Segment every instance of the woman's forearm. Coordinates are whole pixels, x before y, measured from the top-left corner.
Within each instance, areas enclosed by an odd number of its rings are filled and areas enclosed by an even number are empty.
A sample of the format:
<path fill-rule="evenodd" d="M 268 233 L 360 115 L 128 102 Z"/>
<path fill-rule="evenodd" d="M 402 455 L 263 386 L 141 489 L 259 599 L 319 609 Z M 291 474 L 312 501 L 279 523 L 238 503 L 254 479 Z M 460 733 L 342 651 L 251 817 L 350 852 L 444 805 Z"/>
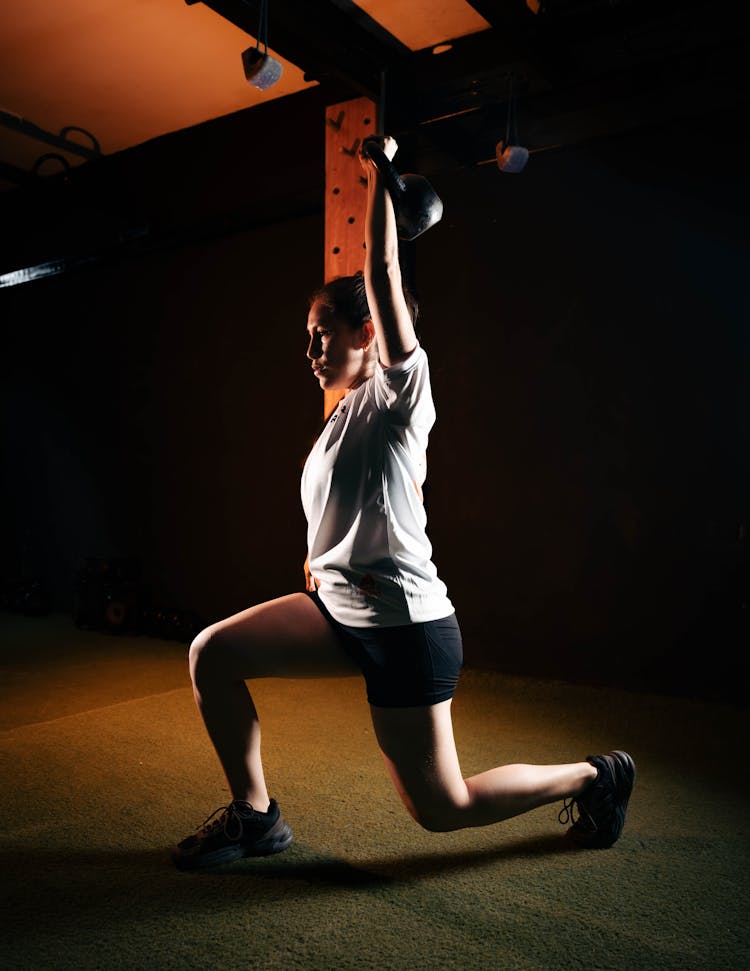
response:
<path fill-rule="evenodd" d="M 384 180 L 373 164 L 369 162 L 365 165 L 368 179 L 365 231 L 366 252 L 364 273 L 367 298 L 377 339 L 379 360 L 387 367 L 405 358 L 417 345 L 413 324 L 404 295 L 399 256 L 399 244 L 394 206 Z"/>
<path fill-rule="evenodd" d="M 399 269 L 397 228 L 393 203 L 382 176 L 376 172 L 371 172 L 368 177 L 368 196 L 365 229 L 366 252 L 365 259 L 365 275 L 369 272 L 376 274 L 384 269 L 391 271 Z"/>

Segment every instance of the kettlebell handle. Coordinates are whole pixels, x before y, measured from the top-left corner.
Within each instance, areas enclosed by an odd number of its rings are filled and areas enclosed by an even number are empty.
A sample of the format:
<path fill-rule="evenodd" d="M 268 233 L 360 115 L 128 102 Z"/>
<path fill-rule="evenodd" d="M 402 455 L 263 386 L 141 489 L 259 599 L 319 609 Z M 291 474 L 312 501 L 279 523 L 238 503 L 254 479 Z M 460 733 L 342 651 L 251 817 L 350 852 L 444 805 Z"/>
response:
<path fill-rule="evenodd" d="M 372 160 L 381 175 L 385 179 L 387 188 L 392 195 L 404 192 L 406 187 L 393 163 L 388 158 L 378 142 L 373 137 L 364 141 L 362 147 L 363 154 Z"/>
<path fill-rule="evenodd" d="M 362 154 L 372 160 L 382 177 L 393 203 L 399 238 L 410 241 L 420 235 L 440 220 L 443 212 L 443 204 L 432 186 L 423 176 L 412 174 L 401 176 L 378 143 L 374 138 L 368 138 L 362 144 Z"/>

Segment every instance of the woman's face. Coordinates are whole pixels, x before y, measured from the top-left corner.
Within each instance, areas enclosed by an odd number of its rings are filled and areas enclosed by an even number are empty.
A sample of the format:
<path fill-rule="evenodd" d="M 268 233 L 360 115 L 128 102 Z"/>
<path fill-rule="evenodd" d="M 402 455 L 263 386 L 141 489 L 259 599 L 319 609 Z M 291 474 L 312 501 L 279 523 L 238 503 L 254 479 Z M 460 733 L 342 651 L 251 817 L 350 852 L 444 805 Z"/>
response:
<path fill-rule="evenodd" d="M 311 362 L 313 371 L 323 390 L 346 390 L 357 386 L 367 375 L 368 349 L 373 341 L 366 325 L 361 328 L 351 328 L 346 321 L 332 315 L 332 311 L 318 300 L 311 307 L 308 317 L 307 328 L 309 339 L 307 356 Z"/>

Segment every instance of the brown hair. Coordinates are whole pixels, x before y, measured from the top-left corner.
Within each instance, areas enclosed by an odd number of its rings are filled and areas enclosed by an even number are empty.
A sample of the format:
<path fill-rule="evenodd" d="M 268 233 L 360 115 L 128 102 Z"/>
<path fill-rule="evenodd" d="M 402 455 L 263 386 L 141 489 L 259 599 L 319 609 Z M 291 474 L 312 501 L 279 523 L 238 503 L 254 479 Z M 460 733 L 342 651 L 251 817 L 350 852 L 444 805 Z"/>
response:
<path fill-rule="evenodd" d="M 341 276 L 333 279 L 319 288 L 311 294 L 309 301 L 310 306 L 319 301 L 336 316 L 345 319 L 353 329 L 359 328 L 372 316 L 368 304 L 363 273 L 361 270 L 350 276 Z M 413 294 L 404 286 L 403 292 L 412 321 L 415 325 L 418 315 L 418 303 Z"/>

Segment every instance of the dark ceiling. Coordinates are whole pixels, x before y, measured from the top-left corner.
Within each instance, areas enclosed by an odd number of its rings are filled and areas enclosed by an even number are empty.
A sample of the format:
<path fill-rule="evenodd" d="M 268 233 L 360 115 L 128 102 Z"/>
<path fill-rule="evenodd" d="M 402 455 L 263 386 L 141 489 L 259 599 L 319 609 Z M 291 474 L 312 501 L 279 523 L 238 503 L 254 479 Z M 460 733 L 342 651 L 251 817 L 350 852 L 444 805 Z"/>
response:
<path fill-rule="evenodd" d="M 447 51 L 411 50 L 350 0 L 271 0 L 272 49 L 319 85 L 86 163 L 72 174 L 68 191 L 53 194 L 63 175 L 25 183 L 25 187 L 4 194 L 6 234 L 0 249 L 0 268 L 9 270 L 60 257 L 62 269 L 94 254 L 169 245 L 175 241 L 227 232 L 321 206 L 320 169 L 297 161 L 299 139 L 307 139 L 321 160 L 324 142 L 319 107 L 366 95 L 380 102 L 385 131 L 398 137 L 400 168 L 429 175 L 494 162 L 496 145 L 505 135 L 510 88 L 516 91 L 518 142 L 533 153 L 590 142 L 608 136 L 634 136 L 669 127 L 693 133 L 685 153 L 711 160 L 712 139 L 730 125 L 733 144 L 739 143 L 747 117 L 748 30 L 735 7 L 702 0 L 647 2 L 643 0 L 545 0 L 534 13 L 535 0 L 474 0 L 471 4 L 491 27 L 452 39 Z M 205 5 L 252 36 L 257 31 L 260 0 L 209 0 Z M 259 154 L 246 149 L 248 115 L 257 121 L 256 130 L 273 133 Z"/>
<path fill-rule="evenodd" d="M 393 134 L 408 133 L 419 157 L 436 156 L 425 168 L 453 164 L 475 164 L 493 156 L 496 142 L 504 134 L 511 79 L 517 96 L 518 138 L 532 152 L 614 133 L 630 131 L 743 106 L 747 101 L 748 32 L 738 7 L 701 0 L 543 0 L 469 0 L 492 28 L 456 39 L 448 51 L 436 55 L 430 48 L 413 52 L 350 0 L 273 0 L 273 47 L 323 87 L 328 104 L 365 94 L 381 101 L 385 128 Z M 250 33 L 257 28 L 260 0 L 208 0 L 207 6 Z"/>

